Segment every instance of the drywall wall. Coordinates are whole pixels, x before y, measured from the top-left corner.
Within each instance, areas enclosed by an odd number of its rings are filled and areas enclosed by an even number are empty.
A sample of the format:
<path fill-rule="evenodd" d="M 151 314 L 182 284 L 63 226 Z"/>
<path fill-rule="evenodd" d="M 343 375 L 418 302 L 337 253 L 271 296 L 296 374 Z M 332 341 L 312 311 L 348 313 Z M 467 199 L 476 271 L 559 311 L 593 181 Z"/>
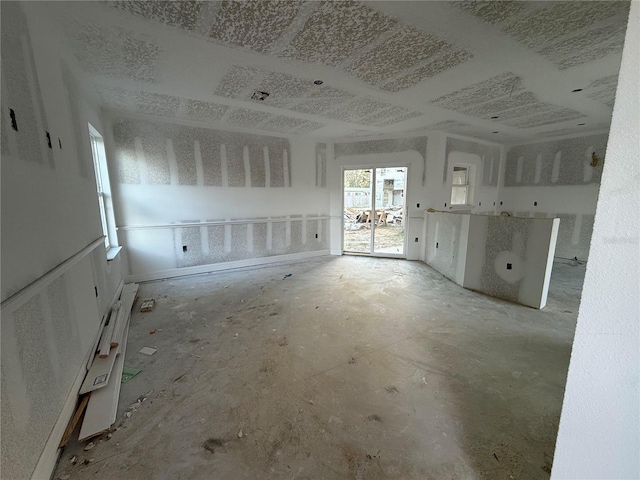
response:
<path fill-rule="evenodd" d="M 599 187 L 607 144 L 607 133 L 596 134 L 514 146 L 508 149 L 505 167 L 504 187 L 500 194 L 500 211 L 508 211 L 520 216 L 545 218 L 549 217 L 560 218 L 560 223 L 556 255 L 563 258 L 587 259 Z M 598 159 L 596 166 L 592 166 L 594 152 Z"/>
<path fill-rule="evenodd" d="M 640 288 L 640 223 L 639 219 L 640 201 L 636 180 L 640 177 L 639 147 L 640 143 L 640 100 L 639 96 L 640 60 L 640 2 L 632 2 L 608 144 L 591 244 L 590 259 L 587 267 L 560 422 L 552 473 L 553 479 L 640 479 L 640 334 L 638 320 L 640 316 L 639 292 Z"/>
<path fill-rule="evenodd" d="M 470 215 L 442 213 L 426 213 L 426 219 L 425 262 L 450 279 L 461 285 L 464 283 L 464 273 L 466 262 Z"/>
<path fill-rule="evenodd" d="M 426 212 L 426 229 L 425 262 L 463 287 L 489 295 L 536 308 L 544 308 L 546 302 L 559 223 L 558 219 L 525 218 L 441 212 Z"/>
<path fill-rule="evenodd" d="M 546 304 L 559 223 L 558 219 L 525 218 L 481 215 L 472 215 L 470 219 L 466 264 L 464 274 L 464 287 L 496 297 L 536 308 L 543 308 Z"/>
<path fill-rule="evenodd" d="M 407 177 L 407 185 L 405 200 L 407 210 L 406 233 L 408 240 L 406 252 L 406 259 L 416 260 L 422 257 L 423 215 L 422 211 L 425 199 L 426 168 L 428 153 L 428 137 L 416 137 L 333 143 L 333 150 L 328 150 L 331 155 L 327 175 L 330 193 L 331 237 L 331 254 L 342 255 L 343 209 L 342 176 L 344 167 L 365 167 L 404 166 L 408 168 Z"/>
<path fill-rule="evenodd" d="M 502 149 L 499 145 L 480 143 L 475 141 L 447 136 L 443 173 L 443 181 L 447 187 L 448 198 L 445 198 L 442 207 L 446 202 L 449 207 L 452 180 L 453 166 L 462 164 L 473 165 L 475 174 L 474 178 L 469 180 L 473 188 L 473 199 L 469 202 L 471 213 L 494 213 L 496 206 Z"/>
<path fill-rule="evenodd" d="M 86 248 L 102 235 L 88 134 L 87 121 L 102 129 L 97 109 L 87 103 L 82 89 L 60 57 L 63 52 L 47 19 L 40 15 L 36 4 L 3 1 L 0 5 L 1 22 L 2 86 L 1 104 L 2 160 L 1 212 L 2 272 L 1 374 L 2 382 L 2 478 L 29 478 L 38 464 L 52 468 L 59 438 L 50 438 L 55 426 L 68 420 L 62 417 L 66 406 L 75 400 L 74 384 L 81 373 L 102 316 L 109 307 L 127 268 L 123 255 L 108 263 L 104 246 L 100 244 L 62 274 L 42 283 L 45 274 Z M 17 131 L 13 128 L 10 108 L 14 112 Z M 38 470 L 41 479 L 47 474 L 45 468 Z M 52 450 L 45 450 L 49 439 L 54 446 Z M 34 282 L 39 282 L 36 287 L 24 289 Z"/>
<path fill-rule="evenodd" d="M 500 180 L 503 149 L 501 145 L 461 137 L 442 134 L 433 134 L 433 143 L 437 145 L 437 152 L 429 160 L 427 167 L 427 206 L 437 210 L 454 210 L 482 214 L 493 214 L 498 207 L 498 197 L 501 184 Z M 474 176 L 469 180 L 473 188 L 473 201 L 467 206 L 454 207 L 450 205 L 451 196 L 452 174 L 454 165 L 469 165 L 474 168 Z"/>
<path fill-rule="evenodd" d="M 116 117 L 111 119 L 111 139 L 106 143 L 114 162 L 114 206 L 120 220 L 119 231 L 123 244 L 127 246 L 132 276 L 140 279 L 161 271 L 168 275 L 183 274 L 179 270 L 192 267 L 242 261 L 274 256 L 323 252 L 328 249 L 328 190 L 322 186 L 324 172 L 326 145 L 309 140 L 257 135 L 201 128 L 134 118 Z"/>

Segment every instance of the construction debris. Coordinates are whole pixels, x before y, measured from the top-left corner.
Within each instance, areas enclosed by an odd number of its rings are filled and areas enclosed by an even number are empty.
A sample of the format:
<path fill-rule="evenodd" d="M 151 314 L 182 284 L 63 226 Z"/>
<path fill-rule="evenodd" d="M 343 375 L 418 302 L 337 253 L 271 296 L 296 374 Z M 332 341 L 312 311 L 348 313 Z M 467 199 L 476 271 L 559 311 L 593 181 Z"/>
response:
<path fill-rule="evenodd" d="M 156 353 L 157 349 L 156 349 L 149 347 L 144 347 L 138 352 L 150 356 Z"/>
<path fill-rule="evenodd" d="M 121 383 L 126 383 L 134 377 L 139 373 L 141 372 L 141 370 L 134 368 L 125 366 L 123 369 L 121 377 Z"/>
<path fill-rule="evenodd" d="M 141 312 L 147 312 L 152 311 L 155 305 L 155 299 L 146 299 L 142 301 L 142 303 L 140 309 Z"/>
<path fill-rule="evenodd" d="M 372 214 L 371 209 L 358 209 L 351 207 L 344 207 L 344 219 L 345 229 L 350 230 L 358 230 L 364 228 L 370 227 L 372 219 Z M 404 222 L 404 207 L 398 206 L 390 206 L 390 207 L 375 210 L 375 220 L 377 226 L 386 225 L 402 225 Z"/>
<path fill-rule="evenodd" d="M 97 351 L 83 386 L 90 394 L 79 435 L 79 441 L 83 441 L 105 432 L 115 423 L 126 347 L 131 310 L 134 303 L 138 287 L 138 284 L 126 284 L 121 291 L 120 298 L 110 313 L 109 321 L 113 322 L 108 335 L 104 335 L 109 324 L 107 322 L 101 334 L 105 341 L 102 346 L 105 352 L 109 349 L 106 358 L 100 358 L 100 345 L 96 345 Z M 84 450 L 92 449 L 94 445 L 91 441 Z"/>
<path fill-rule="evenodd" d="M 89 400 L 89 396 L 85 394 L 80 402 L 66 429 L 60 442 L 59 447 L 64 447 L 70 438 L 87 406 Z M 74 463 L 73 458 L 71 463 Z"/>

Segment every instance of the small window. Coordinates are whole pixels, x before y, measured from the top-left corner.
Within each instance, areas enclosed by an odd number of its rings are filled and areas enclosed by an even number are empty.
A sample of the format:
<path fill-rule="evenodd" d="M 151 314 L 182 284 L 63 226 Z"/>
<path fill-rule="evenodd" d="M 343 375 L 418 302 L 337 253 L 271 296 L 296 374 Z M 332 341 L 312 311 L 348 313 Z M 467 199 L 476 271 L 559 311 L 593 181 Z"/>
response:
<path fill-rule="evenodd" d="M 94 127 L 89 124 L 89 131 L 96 183 L 99 211 L 101 219 L 101 223 L 105 244 L 107 251 L 107 258 L 110 260 L 115 257 L 119 249 L 116 235 L 115 222 L 114 218 L 106 155 L 103 138 Z"/>
<path fill-rule="evenodd" d="M 465 166 L 454 166 L 452 180 L 451 201 L 451 205 L 469 205 L 469 192 L 470 188 L 469 177 L 469 167 Z"/>

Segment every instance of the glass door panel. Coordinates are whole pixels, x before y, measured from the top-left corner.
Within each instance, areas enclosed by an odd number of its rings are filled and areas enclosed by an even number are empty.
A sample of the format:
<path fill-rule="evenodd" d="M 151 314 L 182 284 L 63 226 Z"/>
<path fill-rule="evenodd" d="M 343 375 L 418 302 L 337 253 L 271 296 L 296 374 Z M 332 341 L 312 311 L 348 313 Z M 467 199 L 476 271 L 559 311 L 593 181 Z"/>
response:
<path fill-rule="evenodd" d="M 405 199 L 407 167 L 391 167 L 389 168 L 376 168 L 374 192 L 375 198 L 375 221 L 373 226 L 374 236 L 374 253 L 392 256 L 405 256 L 405 233 L 406 211 Z"/>
<path fill-rule="evenodd" d="M 372 169 L 349 169 L 344 171 L 343 183 L 344 201 L 344 223 L 343 252 L 371 254 L 372 241 L 372 224 L 371 219 L 373 192 L 373 174 Z"/>

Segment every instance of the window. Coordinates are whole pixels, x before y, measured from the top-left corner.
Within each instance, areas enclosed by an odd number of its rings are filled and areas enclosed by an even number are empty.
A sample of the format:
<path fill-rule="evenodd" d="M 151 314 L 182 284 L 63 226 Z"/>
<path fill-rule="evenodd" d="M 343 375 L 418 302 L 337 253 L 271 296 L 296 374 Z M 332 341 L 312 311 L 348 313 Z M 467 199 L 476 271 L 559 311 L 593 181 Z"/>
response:
<path fill-rule="evenodd" d="M 451 206 L 460 205 L 470 205 L 470 185 L 469 181 L 470 175 L 470 168 L 467 166 L 454 166 L 453 168 L 451 198 Z"/>
<path fill-rule="evenodd" d="M 89 124 L 89 131 L 96 182 L 98 201 L 102 228 L 108 260 L 112 260 L 116 256 L 120 249 L 117 241 L 111 194 L 106 156 L 103 138 L 95 128 Z"/>

